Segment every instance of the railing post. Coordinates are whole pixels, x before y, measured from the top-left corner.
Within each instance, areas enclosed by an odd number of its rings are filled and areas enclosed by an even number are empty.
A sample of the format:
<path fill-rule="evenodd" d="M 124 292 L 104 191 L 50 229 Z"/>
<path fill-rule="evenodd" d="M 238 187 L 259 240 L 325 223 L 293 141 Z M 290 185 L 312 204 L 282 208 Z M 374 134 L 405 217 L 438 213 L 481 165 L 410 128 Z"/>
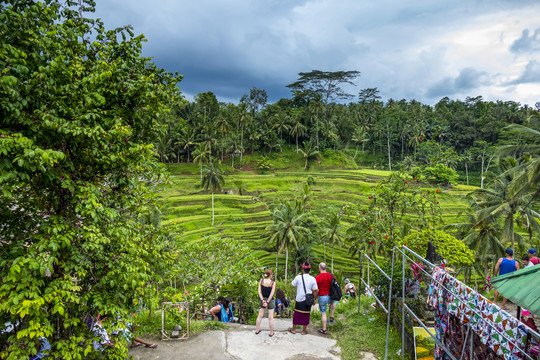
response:
<path fill-rule="evenodd" d="M 389 289 L 388 304 L 387 325 L 386 341 L 385 348 L 385 360 L 387 360 L 388 356 L 389 337 L 390 325 L 391 313 L 392 291 L 393 282 L 394 264 L 395 246 L 392 251 L 392 265 L 391 272 Z"/>

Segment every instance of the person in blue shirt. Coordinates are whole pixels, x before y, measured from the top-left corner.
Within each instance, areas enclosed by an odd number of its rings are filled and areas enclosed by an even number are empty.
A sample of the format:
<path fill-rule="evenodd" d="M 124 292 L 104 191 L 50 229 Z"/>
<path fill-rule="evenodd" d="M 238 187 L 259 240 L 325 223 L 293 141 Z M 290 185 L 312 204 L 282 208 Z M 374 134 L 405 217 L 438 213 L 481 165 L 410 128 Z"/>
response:
<path fill-rule="evenodd" d="M 39 340 L 39 350 L 37 354 L 29 357 L 29 360 L 39 360 L 43 359 L 48 356 L 49 353 L 51 349 L 51 346 L 46 337 L 40 337 Z"/>
<path fill-rule="evenodd" d="M 505 258 L 500 258 L 497 263 L 495 267 L 494 274 L 500 276 L 513 272 L 520 269 L 520 265 L 519 262 L 513 259 L 513 249 L 506 249 L 505 254 Z M 505 305 L 508 299 L 504 297 L 501 306 L 501 310 L 508 310 Z M 496 304 L 498 299 L 499 293 L 496 289 L 494 295 L 494 299 L 493 303 Z"/>

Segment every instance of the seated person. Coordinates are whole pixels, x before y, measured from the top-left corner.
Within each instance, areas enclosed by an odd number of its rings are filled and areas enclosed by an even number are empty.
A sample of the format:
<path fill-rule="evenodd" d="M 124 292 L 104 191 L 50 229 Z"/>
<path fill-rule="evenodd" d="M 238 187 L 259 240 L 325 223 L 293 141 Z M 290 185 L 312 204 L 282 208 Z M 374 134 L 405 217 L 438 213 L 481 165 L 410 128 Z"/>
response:
<path fill-rule="evenodd" d="M 346 285 L 345 286 L 345 296 L 349 296 L 355 299 L 356 297 L 356 289 L 354 284 L 350 282 L 350 281 L 347 277 L 345 280 Z"/>
<path fill-rule="evenodd" d="M 106 347 L 114 347 L 114 343 L 112 343 L 106 329 L 103 328 L 102 323 L 109 318 L 106 316 L 98 315 L 96 323 L 93 327 L 92 331 L 94 335 L 93 345 L 95 350 L 101 351 L 105 351 Z"/>
<path fill-rule="evenodd" d="M 232 302 L 230 298 L 223 298 L 222 302 L 210 309 L 210 313 L 213 319 L 224 322 L 230 322 L 234 321 L 234 317 L 233 313 Z"/>
<path fill-rule="evenodd" d="M 276 306 L 275 310 L 276 314 L 279 314 L 283 312 L 283 310 L 290 306 L 290 302 L 284 294 L 283 290 L 281 289 L 277 289 L 276 292 Z"/>
<path fill-rule="evenodd" d="M 128 347 L 132 348 L 143 345 L 150 348 L 157 348 L 158 345 L 154 343 L 150 343 L 143 340 L 139 338 L 134 336 L 134 333 L 136 329 L 136 325 L 129 323 L 126 324 L 122 323 L 123 327 L 122 329 L 113 331 L 112 335 L 118 336 L 127 342 Z"/>
<path fill-rule="evenodd" d="M 29 357 L 29 360 L 39 360 L 43 359 L 48 356 L 50 349 L 51 351 L 51 346 L 47 339 L 44 337 L 40 337 L 38 341 L 38 346 L 39 350 L 37 354 Z"/>

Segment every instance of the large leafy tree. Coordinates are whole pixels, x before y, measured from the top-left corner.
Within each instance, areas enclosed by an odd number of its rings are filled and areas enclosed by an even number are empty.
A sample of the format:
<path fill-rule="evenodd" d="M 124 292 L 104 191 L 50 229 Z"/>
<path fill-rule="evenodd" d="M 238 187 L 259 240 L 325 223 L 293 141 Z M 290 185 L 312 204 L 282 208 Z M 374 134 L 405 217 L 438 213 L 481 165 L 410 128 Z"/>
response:
<path fill-rule="evenodd" d="M 37 337 L 44 336 L 52 343 L 51 358 L 69 359 L 93 356 L 92 337 L 84 320 L 88 315 L 107 314 L 126 315 L 162 266 L 166 266 L 167 255 L 158 229 L 154 225 L 140 221 L 141 214 L 148 213 L 155 207 L 153 195 L 155 187 L 162 182 L 162 169 L 157 165 L 152 141 L 156 138 L 162 116 L 170 99 L 180 96 L 176 85 L 181 78 L 157 68 L 148 58 L 140 57 L 143 36 L 135 36 L 129 27 L 106 30 L 102 21 L 85 18 L 85 13 L 93 10 L 94 2 L 85 0 L 63 4 L 53 0 L 42 2 L 10 0 L 0 3 L 0 116 L 0 219 L 0 324 L 9 321 L 16 325 L 15 331 L 0 340 L 0 357 L 11 359 L 27 358 L 36 352 Z M 113 350 L 108 358 L 116 358 Z"/>
<path fill-rule="evenodd" d="M 355 86 L 354 81 L 360 75 L 360 71 L 338 71 L 332 72 L 316 70 L 313 70 L 309 72 L 302 72 L 298 74 L 299 76 L 298 80 L 286 86 L 296 93 L 302 92 L 312 94 L 316 93 L 321 95 L 322 99 L 325 103 L 340 98 L 350 98 L 354 96 L 344 91 L 341 86 L 344 84 Z"/>

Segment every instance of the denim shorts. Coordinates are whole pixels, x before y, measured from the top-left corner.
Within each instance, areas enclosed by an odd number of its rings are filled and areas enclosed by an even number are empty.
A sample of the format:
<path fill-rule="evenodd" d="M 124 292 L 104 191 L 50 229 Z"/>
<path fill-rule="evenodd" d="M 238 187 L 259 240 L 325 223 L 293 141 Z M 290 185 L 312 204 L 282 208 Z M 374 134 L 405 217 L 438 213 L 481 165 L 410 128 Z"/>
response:
<path fill-rule="evenodd" d="M 331 303 L 330 295 L 324 295 L 318 297 L 319 307 L 321 313 L 326 313 L 327 311 L 327 305 L 330 305 Z"/>

